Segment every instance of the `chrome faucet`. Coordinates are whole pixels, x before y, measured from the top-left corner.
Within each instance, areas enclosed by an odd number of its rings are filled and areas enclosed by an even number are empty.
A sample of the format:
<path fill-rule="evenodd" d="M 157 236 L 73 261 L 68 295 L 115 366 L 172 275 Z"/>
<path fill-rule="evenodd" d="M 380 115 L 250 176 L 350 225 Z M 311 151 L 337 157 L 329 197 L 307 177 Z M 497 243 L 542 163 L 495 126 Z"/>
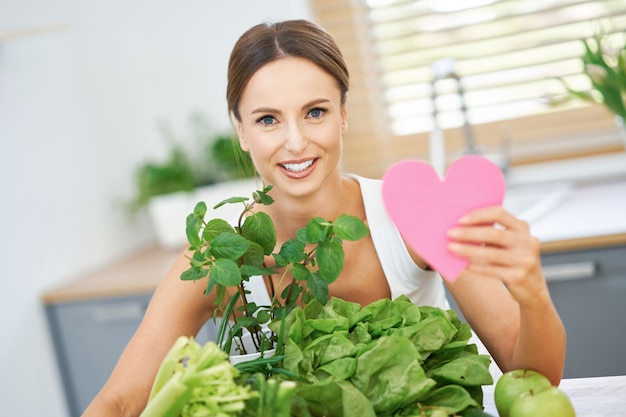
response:
<path fill-rule="evenodd" d="M 468 117 L 467 107 L 465 101 L 465 94 L 460 77 L 454 70 L 455 58 L 444 58 L 434 62 L 431 67 L 433 71 L 434 75 L 431 85 L 432 89 L 433 117 L 433 121 L 436 129 L 439 128 L 437 118 L 438 112 L 436 103 L 437 95 L 436 83 L 443 79 L 454 79 L 461 104 L 460 109 L 462 113 L 464 123 L 463 128 L 466 146 L 465 153 L 470 154 L 475 154 L 479 153 L 476 147 L 473 130 Z"/>

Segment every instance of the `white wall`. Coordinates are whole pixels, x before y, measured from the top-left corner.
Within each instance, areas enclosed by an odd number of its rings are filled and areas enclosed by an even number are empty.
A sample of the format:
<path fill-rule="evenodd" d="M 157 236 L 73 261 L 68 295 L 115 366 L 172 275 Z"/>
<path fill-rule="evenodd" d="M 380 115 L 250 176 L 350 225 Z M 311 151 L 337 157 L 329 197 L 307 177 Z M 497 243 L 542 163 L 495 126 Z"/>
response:
<path fill-rule="evenodd" d="M 310 16 L 306 0 L 233 0 L 225 1 L 191 0 L 124 1 L 36 0 L 0 0 L 0 34 L 58 22 L 67 24 L 62 31 L 0 41 L 0 332 L 1 415 L 62 417 L 67 415 L 57 368 L 40 296 L 48 289 L 155 242 L 154 234 L 144 216 L 129 222 L 119 204 L 131 197 L 133 172 L 139 161 L 164 155 L 166 144 L 155 125 L 160 118 L 168 121 L 177 132 L 185 132 L 190 114 L 198 109 L 209 115 L 217 128 L 227 127 L 225 92 L 226 61 L 234 41 L 248 27 L 268 18 L 274 20 Z"/>

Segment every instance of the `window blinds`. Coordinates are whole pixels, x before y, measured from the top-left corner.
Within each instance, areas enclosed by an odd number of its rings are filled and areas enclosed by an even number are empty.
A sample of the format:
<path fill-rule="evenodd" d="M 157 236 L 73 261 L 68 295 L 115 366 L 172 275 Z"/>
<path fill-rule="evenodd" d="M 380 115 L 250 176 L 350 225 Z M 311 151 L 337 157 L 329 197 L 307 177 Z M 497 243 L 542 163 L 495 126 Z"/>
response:
<path fill-rule="evenodd" d="M 344 160 L 346 170 L 377 177 L 391 164 L 404 158 L 428 158 L 428 135 L 433 126 L 435 106 L 437 111 L 436 120 L 445 131 L 446 148 L 452 159 L 464 145 L 462 105 L 455 79 L 443 79 L 433 84 L 433 63 L 444 58 L 454 58 L 454 69 L 463 87 L 467 114 L 479 144 L 498 149 L 504 146 L 513 164 L 593 153 L 623 151 L 620 137 L 610 114 L 603 106 L 578 101 L 558 108 L 549 106 L 546 97 L 563 91 L 562 86 L 551 77 L 562 77 L 576 89 L 590 88 L 580 58 L 583 51 L 581 39 L 591 37 L 600 30 L 612 32 L 614 40 L 623 45 L 626 25 L 626 0 L 458 0 L 310 0 L 314 19 L 332 34 L 343 51 L 351 73 L 351 88 L 348 102 L 350 127 L 345 139 Z"/>
<path fill-rule="evenodd" d="M 564 87 L 554 79 L 559 76 L 577 89 L 589 89 L 588 79 L 582 75 L 581 56 L 583 52 L 581 38 L 591 37 L 600 30 L 621 35 L 626 27 L 626 0 L 505 0 L 499 1 L 395 0 L 366 0 L 366 24 L 369 47 L 377 66 L 373 69 L 380 78 L 390 131 L 398 135 L 428 131 L 433 128 L 433 113 L 442 128 L 459 127 L 465 120 L 461 112 L 462 98 L 467 108 L 467 117 L 473 125 L 518 117 L 552 110 L 548 104 L 547 97 L 564 92 Z M 450 58 L 455 62 L 451 69 L 459 78 L 464 96 L 458 94 L 459 87 L 453 78 L 445 78 L 434 82 L 433 63 Z"/>

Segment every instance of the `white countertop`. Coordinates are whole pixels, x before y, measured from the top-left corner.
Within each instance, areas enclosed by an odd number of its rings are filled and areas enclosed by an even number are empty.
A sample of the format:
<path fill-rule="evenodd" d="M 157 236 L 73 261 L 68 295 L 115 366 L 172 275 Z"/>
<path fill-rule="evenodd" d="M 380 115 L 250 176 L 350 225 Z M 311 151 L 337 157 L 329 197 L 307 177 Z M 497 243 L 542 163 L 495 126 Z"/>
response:
<path fill-rule="evenodd" d="M 564 379 L 558 388 L 567 394 L 575 409 L 577 417 L 609 417 L 626 416 L 626 375 L 620 376 L 613 376 L 584 378 Z M 484 386 L 484 401 L 485 411 L 495 416 L 498 416 L 493 397 L 494 385 Z"/>
<path fill-rule="evenodd" d="M 626 153 L 621 153 L 534 165 L 525 167 L 513 168 L 507 176 L 507 183 L 510 188 L 505 199 L 505 208 L 509 197 L 511 211 L 528 221 L 531 227 L 531 233 L 543 243 L 573 239 L 577 239 L 626 233 Z M 523 205 L 525 195 L 530 195 L 532 191 L 536 191 L 538 203 Z"/>

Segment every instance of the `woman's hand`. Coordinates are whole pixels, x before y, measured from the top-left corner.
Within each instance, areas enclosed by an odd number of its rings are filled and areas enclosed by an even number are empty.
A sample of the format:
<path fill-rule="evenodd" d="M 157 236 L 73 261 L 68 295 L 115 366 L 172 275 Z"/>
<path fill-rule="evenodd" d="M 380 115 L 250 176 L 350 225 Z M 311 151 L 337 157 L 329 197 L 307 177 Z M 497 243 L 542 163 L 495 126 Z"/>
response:
<path fill-rule="evenodd" d="M 459 220 L 459 226 L 449 230 L 448 235 L 452 240 L 448 247 L 454 254 L 470 260 L 466 271 L 467 275 L 478 275 L 500 280 L 505 283 L 513 297 L 522 305 L 531 305 L 536 302 L 538 296 L 544 297 L 548 296 L 547 286 L 541 271 L 540 246 L 539 241 L 530 234 L 530 227 L 526 222 L 516 218 L 499 206 L 494 206 L 474 211 Z"/>
<path fill-rule="evenodd" d="M 475 211 L 460 219 L 458 227 L 449 230 L 450 243 L 448 248 L 455 254 L 469 260 L 469 264 L 458 280 L 448 286 L 469 323 L 483 341 L 502 370 L 525 369 L 535 369 L 549 378 L 554 385 L 558 385 L 562 375 L 565 357 L 566 338 L 564 329 L 550 296 L 547 284 L 541 270 L 540 243 L 531 234 L 527 223 L 515 217 L 500 207 L 489 207 Z"/>

